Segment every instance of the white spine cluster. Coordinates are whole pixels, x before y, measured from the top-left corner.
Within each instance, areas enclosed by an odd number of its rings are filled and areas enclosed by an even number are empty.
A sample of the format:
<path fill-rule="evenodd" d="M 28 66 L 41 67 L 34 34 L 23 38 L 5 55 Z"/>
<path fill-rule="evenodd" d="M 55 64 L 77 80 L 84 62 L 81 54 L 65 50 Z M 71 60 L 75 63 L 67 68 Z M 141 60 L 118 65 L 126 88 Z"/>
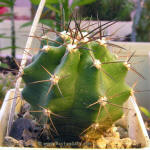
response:
<path fill-rule="evenodd" d="M 102 98 L 101 96 L 99 100 L 98 100 L 101 105 L 104 106 L 107 104 L 107 97 L 106 96 L 102 96 Z"/>
<path fill-rule="evenodd" d="M 88 33 L 89 32 L 82 32 L 82 34 L 84 38 L 80 40 L 82 41 L 81 42 L 85 43 L 89 41 L 89 40 L 88 36 L 86 36 Z M 85 35 L 86 37 L 84 37 Z M 82 37 L 81 36 L 81 38 L 82 38 Z"/>
<path fill-rule="evenodd" d="M 127 67 L 128 71 L 130 69 L 131 65 L 131 64 L 126 61 L 125 63 L 124 61 L 124 66 Z"/>
<path fill-rule="evenodd" d="M 51 83 L 54 85 L 58 84 L 60 78 L 56 75 L 52 75 L 50 79 Z"/>
<path fill-rule="evenodd" d="M 106 38 L 102 37 L 102 39 L 98 39 L 97 42 L 101 45 L 106 46 L 107 41 Z"/>
<path fill-rule="evenodd" d="M 63 31 L 61 32 L 60 33 L 60 34 L 63 39 L 67 39 L 70 38 L 70 32 Z"/>
<path fill-rule="evenodd" d="M 40 38 L 45 39 L 49 39 L 47 35 L 44 35 Z"/>
<path fill-rule="evenodd" d="M 94 64 L 92 65 L 98 69 L 102 68 L 101 67 L 101 63 L 98 59 L 94 59 L 93 63 Z"/>
<path fill-rule="evenodd" d="M 76 47 L 78 46 L 75 44 L 71 45 L 73 44 L 68 44 L 67 46 L 67 50 L 70 52 L 76 52 L 77 51 Z"/>
<path fill-rule="evenodd" d="M 52 47 L 48 45 L 44 45 L 42 49 L 42 51 L 49 51 L 50 49 Z"/>

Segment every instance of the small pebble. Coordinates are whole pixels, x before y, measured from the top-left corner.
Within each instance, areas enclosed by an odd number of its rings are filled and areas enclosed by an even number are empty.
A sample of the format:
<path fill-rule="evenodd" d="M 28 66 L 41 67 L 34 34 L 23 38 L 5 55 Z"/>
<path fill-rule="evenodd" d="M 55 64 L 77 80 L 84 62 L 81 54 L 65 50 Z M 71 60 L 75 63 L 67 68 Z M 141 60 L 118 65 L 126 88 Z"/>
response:
<path fill-rule="evenodd" d="M 14 137 L 6 136 L 4 139 L 4 144 L 3 142 L 4 146 L 13 147 L 23 147 L 23 142 L 21 141 L 19 141 L 13 138 Z"/>
<path fill-rule="evenodd" d="M 97 147 L 101 149 L 105 149 L 107 145 L 108 142 L 106 138 L 101 138 L 97 140 L 96 143 Z"/>
<path fill-rule="evenodd" d="M 125 138 L 121 140 L 122 142 L 123 147 L 127 149 L 131 148 L 133 143 L 133 141 L 129 138 Z"/>
<path fill-rule="evenodd" d="M 126 138 L 128 137 L 128 133 L 127 130 L 121 127 L 117 127 L 117 131 L 118 131 L 121 139 Z"/>
<path fill-rule="evenodd" d="M 38 142 L 35 140 L 31 139 L 25 142 L 24 143 L 24 147 L 30 147 L 35 148 L 39 148 Z"/>
<path fill-rule="evenodd" d="M 120 139 L 118 138 L 110 137 L 106 137 L 106 138 L 108 141 L 106 148 L 109 149 L 121 149 L 122 147 L 122 143 Z"/>
<path fill-rule="evenodd" d="M 22 135 L 24 130 L 26 129 L 30 131 L 33 131 L 34 126 L 29 119 L 21 118 L 19 118 L 15 121 L 14 122 L 10 131 L 10 136 L 18 140 L 22 140 L 23 139 Z"/>

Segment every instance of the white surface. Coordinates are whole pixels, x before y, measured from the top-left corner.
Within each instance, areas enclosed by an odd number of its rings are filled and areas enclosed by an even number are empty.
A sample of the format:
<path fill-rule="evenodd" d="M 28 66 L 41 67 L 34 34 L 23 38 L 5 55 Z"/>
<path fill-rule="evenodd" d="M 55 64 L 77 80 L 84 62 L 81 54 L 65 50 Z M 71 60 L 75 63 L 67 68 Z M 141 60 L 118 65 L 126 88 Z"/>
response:
<path fill-rule="evenodd" d="M 132 26 L 133 22 L 131 21 L 121 21 L 119 22 L 118 22 L 105 29 L 105 32 L 104 32 L 106 35 L 110 35 L 115 32 L 114 36 L 113 37 L 115 38 L 120 37 L 124 37 L 132 32 Z M 86 21 L 82 21 L 81 24 L 81 28 L 88 27 L 90 24 L 89 30 L 91 30 L 97 27 L 98 27 L 98 22 L 96 21 L 90 21 L 92 22 Z M 71 28 L 75 27 L 75 24 L 73 20 L 71 23 Z M 109 21 L 101 21 L 101 25 L 102 25 L 108 22 Z M 104 26 L 103 27 L 103 28 L 111 24 L 112 23 L 108 24 Z"/>
<path fill-rule="evenodd" d="M 15 2 L 15 6 L 16 6 L 19 7 L 17 6 L 22 7 L 31 7 L 31 5 L 30 0 L 16 0 Z"/>
<path fill-rule="evenodd" d="M 134 91 L 144 91 L 142 92 L 135 92 L 135 94 L 138 105 L 143 106 L 150 110 L 150 58 L 148 54 L 149 54 L 150 50 L 150 43 L 146 42 L 145 43 L 139 42 L 113 42 L 113 43 L 121 46 L 127 49 L 127 51 L 121 50 L 120 55 L 123 56 L 130 56 L 132 52 L 136 51 L 135 55 L 130 61 L 130 62 L 135 69 L 141 74 L 145 77 L 145 80 L 138 76 L 135 72 L 131 71 L 129 71 L 126 79 L 127 83 L 128 84 L 132 87 L 135 82 L 137 82 L 136 86 L 134 89 Z M 112 48 L 115 49 L 117 48 Z"/>
<path fill-rule="evenodd" d="M 27 19 L 31 18 L 31 8 L 29 7 L 14 7 L 14 10 L 15 16 L 18 16 L 16 17 L 21 19 L 21 16 L 23 18 L 24 17 L 29 18 Z"/>
<path fill-rule="evenodd" d="M 9 100 L 10 98 L 11 93 L 15 90 L 13 89 L 12 89 L 8 91 L 6 95 L 0 110 L 0 131 L 1 129 L 0 136 L 0 145 L 2 145 L 3 137 L 4 137 L 6 133 L 7 125 L 6 127 L 8 120 L 8 116 L 9 118 L 7 111 L 8 113 L 8 109 L 9 111 L 12 103 L 12 100 Z"/>
<path fill-rule="evenodd" d="M 139 145 L 141 142 L 142 146 L 146 146 L 148 146 L 146 147 L 150 146 L 150 143 L 147 131 L 145 127 L 144 122 L 138 107 L 136 103 L 136 101 L 134 97 L 130 97 L 128 101 L 128 107 L 132 110 L 129 110 L 127 119 L 128 123 L 128 127 L 129 137 L 132 139 L 136 140 L 136 141 Z"/>

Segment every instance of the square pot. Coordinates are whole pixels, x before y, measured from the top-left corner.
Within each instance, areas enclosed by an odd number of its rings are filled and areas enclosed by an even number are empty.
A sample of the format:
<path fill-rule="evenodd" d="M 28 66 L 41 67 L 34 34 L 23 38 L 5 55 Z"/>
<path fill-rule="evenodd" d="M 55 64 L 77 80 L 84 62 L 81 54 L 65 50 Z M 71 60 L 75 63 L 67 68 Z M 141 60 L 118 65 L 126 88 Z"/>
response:
<path fill-rule="evenodd" d="M 142 149 L 150 149 L 150 140 L 146 129 L 140 112 L 138 107 L 134 96 L 130 96 L 130 97 L 126 103 L 125 102 L 124 107 L 129 108 L 129 111 L 128 109 L 124 109 L 124 114 L 122 118 L 118 121 L 117 122 L 122 125 L 126 127 L 128 131 L 129 135 L 130 138 L 136 141 L 137 144 L 141 143 L 140 144 L 142 145 Z M 3 146 L 3 141 L 6 134 L 8 118 L 9 118 L 9 111 L 12 103 L 12 99 L 14 94 L 15 89 L 12 89 L 8 91 L 6 95 L 2 106 L 0 112 L 0 146 Z M 16 113 L 20 111 L 21 102 L 21 98 L 18 98 L 17 100 L 17 104 L 18 104 L 15 111 Z M 30 149 L 36 149 L 41 150 L 44 148 L 27 148 Z M 8 147 L 0 147 L 2 149 L 9 149 Z M 21 150 L 24 148 L 14 148 L 13 149 Z M 43 149 L 47 149 L 49 148 L 45 148 Z M 21 88 L 20 91 L 21 93 Z M 9 148 L 11 149 L 13 148 Z"/>

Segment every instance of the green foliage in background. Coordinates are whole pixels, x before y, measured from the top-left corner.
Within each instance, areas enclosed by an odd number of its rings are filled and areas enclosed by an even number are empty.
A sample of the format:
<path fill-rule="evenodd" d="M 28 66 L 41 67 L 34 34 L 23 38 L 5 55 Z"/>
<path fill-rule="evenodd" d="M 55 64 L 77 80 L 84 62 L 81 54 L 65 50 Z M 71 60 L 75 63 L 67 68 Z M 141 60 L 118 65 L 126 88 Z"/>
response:
<path fill-rule="evenodd" d="M 117 18 L 118 20 L 125 21 L 130 20 L 130 14 L 134 7 L 133 3 L 127 0 L 95 0 L 97 1 L 91 4 L 81 7 L 80 12 L 83 18 L 84 17 L 91 17 L 96 20 L 98 15 L 101 20 L 112 20 Z"/>
<path fill-rule="evenodd" d="M 73 10 L 77 7 L 92 3 L 93 2 L 97 1 L 95 0 L 73 0 L 73 1 L 69 6 L 69 0 L 52 0 L 48 1 L 48 0 L 46 2 L 46 8 L 44 12 L 46 13 L 41 16 L 45 16 L 47 13 L 51 14 L 52 12 L 56 14 L 55 15 L 53 19 L 54 20 L 46 19 L 42 20 L 43 24 L 50 25 L 50 27 L 55 28 L 57 28 L 58 31 L 61 31 L 62 30 L 62 26 L 59 24 L 61 24 L 65 25 L 69 20 L 70 15 L 71 17 L 72 11 Z M 32 4 L 37 5 L 39 4 L 40 0 L 31 0 Z M 56 23 L 57 21 L 57 25 Z"/>
<path fill-rule="evenodd" d="M 0 22 L 2 22 L 7 19 L 11 19 L 11 36 L 7 36 L 3 33 L 4 34 L 0 34 L 0 38 L 11 39 L 11 46 L 7 46 L 7 47 L 0 48 L 0 52 L 2 50 L 6 50 L 11 49 L 11 53 L 12 57 L 15 57 L 16 51 L 16 47 L 15 40 L 16 42 L 15 32 L 14 17 L 14 12 L 13 8 L 15 3 L 15 0 L 0 0 L 0 7 L 6 7 L 10 9 L 11 11 L 7 13 L 1 14 L 0 15 Z"/>
<path fill-rule="evenodd" d="M 0 107 L 2 103 L 2 102 L 4 99 L 6 93 L 9 89 L 14 88 L 14 86 L 13 82 L 15 78 L 15 76 L 14 76 L 10 73 L 6 74 L 0 74 Z"/>
<path fill-rule="evenodd" d="M 136 28 L 137 37 L 137 41 L 139 41 L 150 42 L 150 0 L 146 0 L 144 4 L 142 12 L 141 17 L 138 24 Z"/>
<path fill-rule="evenodd" d="M 149 110 L 148 110 L 144 107 L 140 106 L 142 107 L 139 107 L 141 111 L 144 115 L 150 119 L 150 114 Z"/>
<path fill-rule="evenodd" d="M 16 76 L 9 72 L 4 72 L 6 73 L 0 73 L 0 106 L 1 106 L 5 96 L 8 90 L 9 90 L 15 87 Z M 0 63 L 0 67 L 7 68 L 9 67 L 5 64 L 3 63 L 2 63 Z M 22 82 L 21 83 L 20 87 L 22 88 L 24 85 Z"/>

